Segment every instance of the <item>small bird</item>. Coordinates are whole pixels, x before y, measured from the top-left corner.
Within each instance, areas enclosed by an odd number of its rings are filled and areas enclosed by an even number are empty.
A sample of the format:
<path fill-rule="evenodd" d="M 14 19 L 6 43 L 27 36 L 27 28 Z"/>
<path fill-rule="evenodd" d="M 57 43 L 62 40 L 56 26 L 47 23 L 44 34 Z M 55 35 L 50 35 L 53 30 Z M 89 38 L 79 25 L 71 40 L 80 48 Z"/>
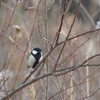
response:
<path fill-rule="evenodd" d="M 33 70 L 36 66 L 43 58 L 42 50 L 40 48 L 36 47 L 37 48 L 34 48 L 31 52 L 28 57 L 28 68 L 33 68 Z"/>

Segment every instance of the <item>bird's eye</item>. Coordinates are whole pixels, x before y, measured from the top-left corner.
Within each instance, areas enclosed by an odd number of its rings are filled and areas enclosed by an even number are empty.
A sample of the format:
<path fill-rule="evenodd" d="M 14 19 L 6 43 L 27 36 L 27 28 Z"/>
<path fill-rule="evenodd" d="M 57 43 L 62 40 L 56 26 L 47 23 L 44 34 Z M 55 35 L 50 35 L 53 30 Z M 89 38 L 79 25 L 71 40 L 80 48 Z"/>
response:
<path fill-rule="evenodd" d="M 38 52 L 34 50 L 32 52 L 33 54 L 37 54 Z"/>

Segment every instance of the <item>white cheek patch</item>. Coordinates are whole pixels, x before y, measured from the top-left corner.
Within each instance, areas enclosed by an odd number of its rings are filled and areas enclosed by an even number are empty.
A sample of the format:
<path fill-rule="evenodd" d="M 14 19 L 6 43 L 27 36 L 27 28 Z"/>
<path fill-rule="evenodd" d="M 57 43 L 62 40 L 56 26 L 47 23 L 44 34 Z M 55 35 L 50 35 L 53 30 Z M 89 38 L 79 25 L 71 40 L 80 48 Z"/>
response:
<path fill-rule="evenodd" d="M 34 55 L 38 53 L 37 51 L 33 50 L 32 52 Z"/>

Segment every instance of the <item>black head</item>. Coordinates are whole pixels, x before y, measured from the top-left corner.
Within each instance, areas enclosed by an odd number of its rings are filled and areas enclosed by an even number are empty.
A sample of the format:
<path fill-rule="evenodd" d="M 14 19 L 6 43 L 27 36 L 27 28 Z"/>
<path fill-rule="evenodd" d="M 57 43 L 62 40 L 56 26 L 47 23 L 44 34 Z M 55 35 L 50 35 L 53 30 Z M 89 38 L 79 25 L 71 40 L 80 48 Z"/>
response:
<path fill-rule="evenodd" d="M 39 52 L 43 51 L 39 48 L 37 47 L 32 50 L 34 50 Z"/>
<path fill-rule="evenodd" d="M 42 50 L 39 48 L 38 47 L 34 48 L 31 52 L 31 54 L 35 56 L 40 55 L 41 57 L 42 53 Z"/>

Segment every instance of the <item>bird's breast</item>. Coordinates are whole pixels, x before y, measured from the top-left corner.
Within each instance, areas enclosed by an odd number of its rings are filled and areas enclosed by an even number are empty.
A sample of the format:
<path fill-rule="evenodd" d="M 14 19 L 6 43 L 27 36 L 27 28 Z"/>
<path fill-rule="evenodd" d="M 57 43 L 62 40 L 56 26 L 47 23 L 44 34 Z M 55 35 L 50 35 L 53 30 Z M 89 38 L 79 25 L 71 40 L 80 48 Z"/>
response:
<path fill-rule="evenodd" d="M 33 55 L 29 55 L 28 62 L 28 66 L 32 67 L 34 64 L 36 60 L 35 59 Z"/>

